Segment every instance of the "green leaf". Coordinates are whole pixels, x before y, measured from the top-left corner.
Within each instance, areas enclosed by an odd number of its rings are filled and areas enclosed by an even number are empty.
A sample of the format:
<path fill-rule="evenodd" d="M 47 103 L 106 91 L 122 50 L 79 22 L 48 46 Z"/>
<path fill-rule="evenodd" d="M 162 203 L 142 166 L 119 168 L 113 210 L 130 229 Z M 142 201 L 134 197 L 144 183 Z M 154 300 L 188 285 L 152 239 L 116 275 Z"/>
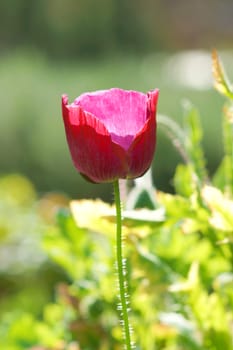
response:
<path fill-rule="evenodd" d="M 176 192 L 180 195 L 188 198 L 189 197 L 195 192 L 196 188 L 195 180 L 192 168 L 189 164 L 185 165 L 183 164 L 179 164 L 176 169 L 176 170 L 174 178 L 174 184 Z"/>
<path fill-rule="evenodd" d="M 225 157 L 224 158 L 224 164 L 225 184 L 225 190 L 229 193 L 227 194 L 232 195 L 233 191 L 233 139 L 233 124 L 231 120 L 230 121 L 227 112 L 228 114 L 228 107 L 224 107 L 223 124 L 223 140 Z"/>
<path fill-rule="evenodd" d="M 185 115 L 184 116 L 185 143 L 185 148 L 189 158 L 191 164 L 199 182 L 200 185 L 205 182 L 207 178 L 206 162 L 202 146 L 202 142 L 203 132 L 200 122 L 200 117 L 198 111 L 189 101 L 185 101 L 184 104 Z"/>
<path fill-rule="evenodd" d="M 190 201 L 190 200 L 179 195 L 173 195 L 168 193 L 160 192 L 159 191 L 158 196 L 158 197 L 160 204 L 164 206 L 167 220 L 166 220 L 165 224 L 169 221 L 171 220 L 171 222 L 177 223 L 177 221 L 181 220 L 186 217 L 192 217 L 194 214 Z"/>
<path fill-rule="evenodd" d="M 177 277 L 177 275 L 175 271 L 163 260 L 158 256 L 148 251 L 139 244 L 138 245 L 135 241 L 134 243 L 136 244 L 134 245 L 136 250 L 139 255 L 140 264 L 141 266 L 145 266 L 148 271 L 153 271 L 159 272 L 163 275 L 163 279 L 170 283 L 174 282 L 174 281 Z"/>
<path fill-rule="evenodd" d="M 223 301 L 217 293 L 208 293 L 200 287 L 193 291 L 190 297 L 190 305 L 197 321 L 198 321 L 200 329 L 202 329 L 203 344 L 206 348 L 207 344 L 209 349 L 223 350 L 232 350 L 232 339 L 230 331 L 229 316 L 229 311 L 224 306 Z"/>
<path fill-rule="evenodd" d="M 228 168 L 228 166 L 226 163 L 228 162 L 226 157 L 222 157 L 224 158 L 221 161 L 221 162 L 212 178 L 212 184 L 216 187 L 222 191 L 224 191 L 226 188 L 226 178 L 225 176 L 226 168 Z"/>

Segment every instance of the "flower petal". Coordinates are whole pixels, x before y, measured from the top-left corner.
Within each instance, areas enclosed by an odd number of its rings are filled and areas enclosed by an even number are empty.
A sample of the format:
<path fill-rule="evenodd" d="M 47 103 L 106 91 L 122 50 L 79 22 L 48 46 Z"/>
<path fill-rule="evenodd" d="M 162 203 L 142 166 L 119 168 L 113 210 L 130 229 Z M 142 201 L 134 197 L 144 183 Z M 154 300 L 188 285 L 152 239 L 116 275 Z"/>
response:
<path fill-rule="evenodd" d="M 147 99 L 148 97 L 147 104 L 147 113 L 151 116 L 156 116 L 157 105 L 159 94 L 159 90 L 157 89 L 150 91 L 147 94 Z"/>
<path fill-rule="evenodd" d="M 66 96 L 63 96 L 62 103 L 63 116 L 67 139 L 74 164 L 77 170 L 93 182 L 111 182 L 118 178 L 126 178 L 128 169 L 126 158 L 126 153 L 123 148 L 113 142 L 109 133 L 103 123 L 90 113 L 83 111 L 81 107 L 77 105 L 68 105 L 68 100 Z"/>
<path fill-rule="evenodd" d="M 137 134 L 131 146 L 127 153 L 128 154 L 129 168 L 128 178 L 134 178 L 142 176 L 149 168 L 152 162 L 155 149 L 155 141 L 156 126 L 155 119 L 150 118 L 146 123 L 142 130 Z"/>
<path fill-rule="evenodd" d="M 153 92 L 149 92 L 148 95 L 147 107 L 148 119 L 144 126 L 138 133 L 135 137 L 133 142 L 128 151 L 129 171 L 128 178 L 135 178 L 143 175 L 147 171 L 151 164 L 153 159 L 155 149 L 156 141 L 156 109 L 159 92 L 158 90 L 154 90 Z"/>
<path fill-rule="evenodd" d="M 113 141 L 117 143 L 125 149 L 128 149 L 135 135 L 143 126 L 147 118 L 147 112 L 146 108 L 147 96 L 141 92 L 125 90 L 115 88 L 108 90 L 104 90 L 91 93 L 84 93 L 75 100 L 74 104 L 81 106 L 86 111 L 91 113 L 96 116 L 99 120 L 103 122 L 111 135 Z"/>

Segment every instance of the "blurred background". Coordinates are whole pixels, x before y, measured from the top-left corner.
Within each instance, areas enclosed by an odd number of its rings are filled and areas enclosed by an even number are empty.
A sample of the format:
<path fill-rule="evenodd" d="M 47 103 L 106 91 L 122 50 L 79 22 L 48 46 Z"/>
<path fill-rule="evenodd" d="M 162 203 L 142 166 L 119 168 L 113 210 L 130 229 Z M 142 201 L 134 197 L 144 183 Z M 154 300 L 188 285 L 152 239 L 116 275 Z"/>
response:
<path fill-rule="evenodd" d="M 217 167 L 221 154 L 221 144 L 219 140 L 220 121 L 222 100 L 212 88 L 211 63 L 211 49 L 214 47 L 218 49 L 225 64 L 232 74 L 233 12 L 233 4 L 231 0 L 211 0 L 190 2 L 179 0 L 154 1 L 150 0 L 101 0 L 97 2 L 88 0 L 42 0 L 38 1 L 24 0 L 2 1 L 0 5 L 0 101 L 1 107 L 0 130 L 0 172 L 4 174 L 14 172 L 25 174 L 41 193 L 53 190 L 65 192 L 75 198 L 99 196 L 108 200 L 112 199 L 112 192 L 109 186 L 87 184 L 73 168 L 66 143 L 62 122 L 60 103 L 61 93 L 67 93 L 71 101 L 82 92 L 113 87 L 145 91 L 158 87 L 160 91 L 159 112 L 181 122 L 183 116 L 182 101 L 187 98 L 199 109 L 205 133 L 204 143 L 210 171 Z M 154 163 L 154 178 L 156 186 L 164 190 L 172 191 L 171 179 L 175 166 L 180 159 L 159 128 L 157 152 Z"/>
<path fill-rule="evenodd" d="M 137 90 L 145 92 L 156 87 L 160 89 L 158 112 L 169 117 L 181 124 L 184 116 L 183 102 L 188 99 L 199 109 L 204 132 L 204 145 L 210 173 L 216 169 L 220 161 L 222 152 L 221 136 L 221 119 L 223 100 L 213 89 L 211 66 L 211 49 L 217 48 L 230 76 L 233 77 L 233 0 L 198 0 L 191 2 L 183 0 L 96 0 L 0 0 L 0 216 L 0 317 L 6 311 L 12 310 L 7 323 L 19 309 L 40 314 L 44 304 L 53 298 L 55 283 L 68 279 L 63 270 L 54 265 L 41 247 L 41 237 L 46 225 L 52 225 L 56 206 L 67 204 L 67 197 L 76 198 L 98 197 L 112 202 L 112 189 L 110 185 L 95 185 L 88 183 L 77 173 L 72 164 L 65 137 L 61 111 L 61 94 L 67 93 L 71 101 L 83 92 L 114 87 Z M 182 160 L 159 126 L 158 131 L 157 151 L 153 162 L 153 175 L 156 188 L 172 192 L 172 179 L 176 165 Z"/>

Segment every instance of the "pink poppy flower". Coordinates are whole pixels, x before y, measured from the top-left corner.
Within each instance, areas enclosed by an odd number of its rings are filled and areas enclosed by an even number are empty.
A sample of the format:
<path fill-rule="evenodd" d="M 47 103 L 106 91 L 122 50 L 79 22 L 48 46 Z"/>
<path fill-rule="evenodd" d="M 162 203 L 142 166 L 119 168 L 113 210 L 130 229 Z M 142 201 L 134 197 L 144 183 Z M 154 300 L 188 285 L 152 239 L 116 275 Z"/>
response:
<path fill-rule="evenodd" d="M 155 150 L 156 138 L 156 110 L 159 91 L 157 89 L 146 94 L 135 91 L 129 91 L 116 88 L 107 90 L 85 93 L 80 96 L 72 103 L 68 105 L 68 96 L 62 95 L 62 110 L 67 140 L 74 165 L 79 172 L 92 182 L 100 183 L 105 182 L 112 182 L 119 178 L 126 179 L 133 179 L 141 176 L 147 171 L 151 164 Z"/>

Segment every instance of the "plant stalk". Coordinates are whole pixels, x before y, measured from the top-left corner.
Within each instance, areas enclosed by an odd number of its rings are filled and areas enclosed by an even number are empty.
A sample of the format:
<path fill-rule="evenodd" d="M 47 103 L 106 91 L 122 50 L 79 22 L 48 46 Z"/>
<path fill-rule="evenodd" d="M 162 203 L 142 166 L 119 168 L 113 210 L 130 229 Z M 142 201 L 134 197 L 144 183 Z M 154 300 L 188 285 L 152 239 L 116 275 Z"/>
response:
<path fill-rule="evenodd" d="M 121 205 L 119 185 L 119 180 L 117 180 L 113 183 L 114 187 L 114 191 L 116 210 L 116 248 L 117 268 L 119 288 L 120 305 L 120 310 L 122 319 L 121 319 L 125 344 L 125 350 L 132 350 L 131 336 L 128 312 L 127 301 L 127 286 L 125 276 L 126 276 L 124 263 L 122 251 L 122 218 Z"/>

